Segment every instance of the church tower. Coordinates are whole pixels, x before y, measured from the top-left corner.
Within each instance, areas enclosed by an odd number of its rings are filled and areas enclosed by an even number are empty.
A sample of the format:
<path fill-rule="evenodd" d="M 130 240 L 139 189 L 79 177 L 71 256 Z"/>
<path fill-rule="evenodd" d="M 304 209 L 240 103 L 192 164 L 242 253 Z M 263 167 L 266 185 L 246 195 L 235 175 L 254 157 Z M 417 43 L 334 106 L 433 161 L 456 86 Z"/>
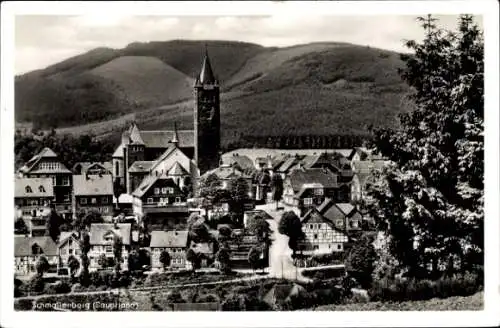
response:
<path fill-rule="evenodd" d="M 205 54 L 199 76 L 196 79 L 194 87 L 195 98 L 194 119 L 194 130 L 195 140 L 194 159 L 197 164 L 201 174 L 219 166 L 220 137 L 220 111 L 219 82 L 215 77 L 211 65 L 207 50 L 205 48 Z"/>

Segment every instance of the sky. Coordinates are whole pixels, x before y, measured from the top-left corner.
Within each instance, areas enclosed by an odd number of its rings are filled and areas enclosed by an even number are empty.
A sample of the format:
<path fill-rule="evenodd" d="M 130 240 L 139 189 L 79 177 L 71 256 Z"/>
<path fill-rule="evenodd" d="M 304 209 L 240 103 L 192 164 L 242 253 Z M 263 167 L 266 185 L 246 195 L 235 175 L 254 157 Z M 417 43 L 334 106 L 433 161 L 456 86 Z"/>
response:
<path fill-rule="evenodd" d="M 135 16 L 115 14 L 111 16 L 107 11 L 77 16 L 59 15 L 16 15 L 15 20 L 15 73 L 20 74 L 48 66 L 98 47 L 122 48 L 133 42 L 166 41 L 176 39 L 203 40 L 229 40 L 251 42 L 266 46 L 282 47 L 313 42 L 328 41 L 346 42 L 398 51 L 408 51 L 402 44 L 405 39 L 422 40 L 423 31 L 416 19 L 416 15 L 364 16 L 305 15 L 275 14 L 262 16 Z M 440 27 L 455 30 L 457 23 L 457 15 L 436 15 Z M 480 16 L 475 20 L 482 28 L 482 20 Z"/>

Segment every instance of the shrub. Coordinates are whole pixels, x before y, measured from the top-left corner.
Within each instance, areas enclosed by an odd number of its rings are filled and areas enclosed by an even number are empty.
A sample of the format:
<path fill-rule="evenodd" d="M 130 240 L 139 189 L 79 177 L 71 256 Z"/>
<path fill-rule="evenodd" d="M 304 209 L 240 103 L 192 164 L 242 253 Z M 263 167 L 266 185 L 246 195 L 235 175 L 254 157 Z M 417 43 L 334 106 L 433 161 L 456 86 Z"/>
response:
<path fill-rule="evenodd" d="M 71 287 L 71 292 L 80 292 L 85 290 L 86 288 L 81 285 L 82 284 L 76 283 Z"/>
<path fill-rule="evenodd" d="M 54 284 L 46 284 L 44 289 L 43 292 L 45 294 L 57 294 L 57 292 L 56 288 Z"/>
<path fill-rule="evenodd" d="M 45 281 L 38 275 L 34 277 L 29 281 L 29 290 L 31 294 L 35 293 L 35 294 L 43 292 L 45 287 Z"/>
<path fill-rule="evenodd" d="M 71 286 L 68 282 L 64 281 L 60 281 L 53 285 L 56 293 L 69 293 L 71 290 Z"/>
<path fill-rule="evenodd" d="M 433 298 L 445 298 L 453 296 L 467 296 L 473 294 L 482 289 L 482 276 L 471 273 L 455 274 L 450 277 L 444 277 L 434 281 L 422 279 L 421 280 L 413 279 L 384 279 L 374 282 L 372 288 L 368 291 L 372 301 L 394 301 L 398 302 L 407 301 L 427 300 Z"/>
<path fill-rule="evenodd" d="M 33 309 L 33 300 L 31 299 L 18 299 L 14 301 L 14 310 L 19 311 L 29 311 Z"/>

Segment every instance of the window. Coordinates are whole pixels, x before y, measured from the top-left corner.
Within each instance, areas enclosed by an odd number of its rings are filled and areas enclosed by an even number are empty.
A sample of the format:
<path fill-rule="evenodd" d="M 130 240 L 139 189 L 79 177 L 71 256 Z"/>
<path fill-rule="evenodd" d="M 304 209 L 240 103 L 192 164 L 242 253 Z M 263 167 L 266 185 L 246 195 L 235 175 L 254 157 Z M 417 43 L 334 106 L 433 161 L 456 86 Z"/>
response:
<path fill-rule="evenodd" d="M 53 185 L 57 185 L 56 181 L 57 183 L 57 181 L 55 176 L 52 176 L 52 181 Z"/>
<path fill-rule="evenodd" d="M 310 224 L 310 228 L 312 231 L 313 227 L 313 224 Z"/>
<path fill-rule="evenodd" d="M 153 202 L 153 198 L 147 198 L 147 202 L 148 204 L 152 204 Z"/>
<path fill-rule="evenodd" d="M 318 239 L 318 234 L 314 234 L 314 239 Z"/>
<path fill-rule="evenodd" d="M 180 203 L 181 202 L 181 198 L 180 197 L 176 197 L 175 200 L 176 203 Z"/>
<path fill-rule="evenodd" d="M 319 248 L 319 246 L 318 245 L 314 245 L 313 248 L 313 250 L 318 250 Z"/>
<path fill-rule="evenodd" d="M 105 246 L 105 252 L 108 253 L 112 253 L 113 252 L 112 247 L 113 246 Z"/>
<path fill-rule="evenodd" d="M 341 250 L 342 249 L 342 245 L 341 244 L 337 244 L 337 250 Z"/>
<path fill-rule="evenodd" d="M 313 201 L 312 203 L 312 198 L 304 198 L 304 205 L 312 205 Z"/>
<path fill-rule="evenodd" d="M 167 194 L 167 187 L 166 189 L 165 187 L 161 189 L 161 193 L 163 194 Z"/>
<path fill-rule="evenodd" d="M 63 201 L 65 202 L 69 202 L 70 200 L 70 195 L 69 194 L 65 194 L 64 197 Z"/>
<path fill-rule="evenodd" d="M 69 178 L 68 176 L 63 176 L 62 179 L 62 185 L 67 186 L 69 186 L 70 185 Z"/>
<path fill-rule="evenodd" d="M 343 220 L 339 220 L 341 219 L 337 220 L 336 221 L 336 225 L 339 226 L 343 226 Z"/>
<path fill-rule="evenodd" d="M 159 194 L 160 190 L 159 188 L 154 188 L 154 193 L 155 195 Z"/>
<path fill-rule="evenodd" d="M 96 204 L 97 203 L 97 199 L 95 198 L 91 198 L 91 202 L 92 204 Z"/>
<path fill-rule="evenodd" d="M 174 192 L 174 188 L 170 187 L 168 188 L 167 189 L 167 193 L 169 194 L 173 194 Z"/>
<path fill-rule="evenodd" d="M 37 206 L 38 204 L 38 200 L 30 200 L 30 205 L 33 206 Z"/>
<path fill-rule="evenodd" d="M 119 176 L 119 164 L 117 161 L 115 164 L 115 176 Z"/>
<path fill-rule="evenodd" d="M 80 200 L 80 204 L 87 204 L 87 199 L 85 198 L 81 198 Z"/>
<path fill-rule="evenodd" d="M 102 200 L 102 204 L 108 204 L 108 198 L 107 197 L 103 197 Z"/>
<path fill-rule="evenodd" d="M 69 254 L 72 255 L 73 253 L 73 249 L 69 249 Z"/>
<path fill-rule="evenodd" d="M 314 190 L 314 194 L 317 195 L 321 196 L 322 195 L 324 194 L 324 190 L 322 188 L 318 188 Z"/>
<path fill-rule="evenodd" d="M 43 186 L 39 186 L 39 192 L 44 193 L 46 192 L 44 187 Z"/>
<path fill-rule="evenodd" d="M 26 189 L 26 193 L 32 193 L 32 190 L 30 186 L 26 186 L 25 191 Z"/>

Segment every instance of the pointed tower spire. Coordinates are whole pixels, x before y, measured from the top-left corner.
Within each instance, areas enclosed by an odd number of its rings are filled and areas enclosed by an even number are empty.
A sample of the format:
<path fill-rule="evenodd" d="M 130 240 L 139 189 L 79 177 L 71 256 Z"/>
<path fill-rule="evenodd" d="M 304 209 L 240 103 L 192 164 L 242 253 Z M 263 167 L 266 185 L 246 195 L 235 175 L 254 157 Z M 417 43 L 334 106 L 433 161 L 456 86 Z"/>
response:
<path fill-rule="evenodd" d="M 202 84 L 213 83 L 215 82 L 215 78 L 212 69 L 209 58 L 208 53 L 207 45 L 205 43 L 205 53 L 203 62 L 199 78 L 199 82 Z"/>
<path fill-rule="evenodd" d="M 178 146 L 179 140 L 178 136 L 177 125 L 175 121 L 174 123 L 174 132 L 173 137 L 171 142 L 176 146 Z"/>

